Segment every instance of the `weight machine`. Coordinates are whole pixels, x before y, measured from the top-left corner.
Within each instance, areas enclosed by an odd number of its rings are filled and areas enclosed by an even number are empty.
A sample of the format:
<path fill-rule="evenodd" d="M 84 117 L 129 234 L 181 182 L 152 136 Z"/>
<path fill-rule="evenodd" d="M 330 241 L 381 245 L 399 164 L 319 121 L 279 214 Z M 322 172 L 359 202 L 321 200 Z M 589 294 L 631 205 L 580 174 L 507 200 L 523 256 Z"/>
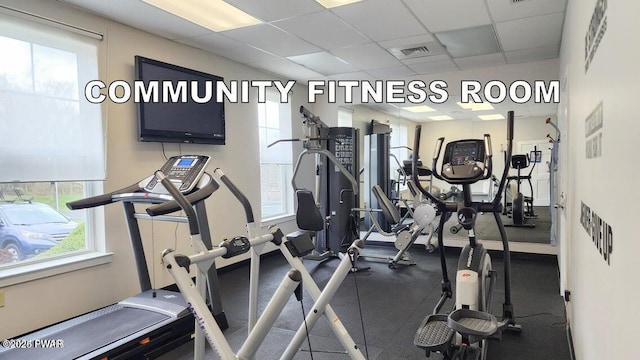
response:
<path fill-rule="evenodd" d="M 281 139 L 267 146 L 270 147 L 281 142 L 301 141 L 305 150 L 300 153 L 296 162 L 293 173 L 291 183 L 298 200 L 298 207 L 302 204 L 308 207 L 309 201 L 301 201 L 301 197 L 308 198 L 309 190 L 299 187 L 296 182 L 303 158 L 313 154 L 315 163 L 315 205 L 320 211 L 325 221 L 318 230 L 315 239 L 315 249 L 307 258 L 317 260 L 321 260 L 337 256 L 347 248 L 355 238 L 353 230 L 359 228 L 358 219 L 353 216 L 352 211 L 359 204 L 358 191 L 359 185 L 356 179 L 359 170 L 357 153 L 358 147 L 358 130 L 353 128 L 339 127 L 329 127 L 319 118 L 301 105 L 300 112 L 303 119 L 303 138 Z"/>

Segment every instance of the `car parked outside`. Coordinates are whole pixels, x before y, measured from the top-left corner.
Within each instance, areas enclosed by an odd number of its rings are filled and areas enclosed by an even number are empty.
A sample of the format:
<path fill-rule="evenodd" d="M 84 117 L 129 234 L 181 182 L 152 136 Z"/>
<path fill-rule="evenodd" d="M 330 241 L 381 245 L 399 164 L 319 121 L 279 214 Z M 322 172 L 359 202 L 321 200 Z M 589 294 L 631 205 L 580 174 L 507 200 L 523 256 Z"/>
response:
<path fill-rule="evenodd" d="M 35 255 L 46 251 L 63 240 L 79 225 L 47 204 L 21 200 L 14 201 L 0 201 L 0 249 L 4 249 L 4 253 L 10 255 L 10 262 L 14 262 L 27 259 Z"/>

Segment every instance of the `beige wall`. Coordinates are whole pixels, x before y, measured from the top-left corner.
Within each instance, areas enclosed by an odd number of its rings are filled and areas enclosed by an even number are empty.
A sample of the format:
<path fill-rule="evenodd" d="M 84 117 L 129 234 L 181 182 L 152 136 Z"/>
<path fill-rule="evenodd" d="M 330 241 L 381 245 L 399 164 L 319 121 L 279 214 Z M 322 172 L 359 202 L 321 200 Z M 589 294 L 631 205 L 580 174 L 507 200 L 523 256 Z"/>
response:
<path fill-rule="evenodd" d="M 111 263 L 4 288 L 6 306 L 0 309 L 0 338 L 9 338 L 116 302 L 140 291 L 121 206 L 108 206 L 105 211 L 106 229 L 106 250 L 115 253 Z M 105 39 L 100 45 L 100 79 L 107 83 L 116 80 L 134 81 L 134 56 L 139 55 L 222 76 L 225 80 L 268 79 L 272 76 L 221 57 L 82 12 L 53 1 L 35 0 L 26 1 L 12 0 L 3 4 L 105 34 Z M 210 170 L 219 167 L 245 192 L 253 205 L 254 211 L 259 212 L 260 192 L 257 116 L 256 101 L 248 104 L 226 104 L 227 146 L 166 144 L 167 156 L 183 153 L 201 153 L 212 157 Z M 164 161 L 160 143 L 138 143 L 136 135 L 136 107 L 132 102 L 121 105 L 105 102 L 103 108 L 106 133 L 107 179 L 104 184 L 105 191 L 111 191 L 131 184 L 153 173 Z M 173 282 L 160 264 L 159 255 L 163 249 L 170 247 L 190 254 L 186 225 L 180 225 L 174 237 L 175 225 L 143 222 L 142 233 L 153 284 L 158 288 Z M 246 234 L 242 209 L 227 190 L 222 188 L 206 203 L 214 243 L 218 243 L 222 237 Z M 306 104 L 306 87 L 295 86 L 291 102 L 293 109 Z M 293 111 L 293 137 L 301 136 L 297 111 Z M 281 224 L 285 232 L 295 230 L 295 222 Z M 302 173 L 301 183 L 310 182 L 309 170 Z M 298 153 L 301 149 L 300 143 L 290 143 Z"/>

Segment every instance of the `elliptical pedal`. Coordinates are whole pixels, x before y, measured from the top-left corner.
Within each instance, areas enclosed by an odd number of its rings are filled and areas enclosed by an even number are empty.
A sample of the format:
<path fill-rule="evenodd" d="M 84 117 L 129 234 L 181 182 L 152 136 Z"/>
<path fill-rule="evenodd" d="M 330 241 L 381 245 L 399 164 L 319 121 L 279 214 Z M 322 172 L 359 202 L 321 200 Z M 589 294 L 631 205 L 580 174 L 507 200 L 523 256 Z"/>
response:
<path fill-rule="evenodd" d="M 416 333 L 414 340 L 414 345 L 431 352 L 443 352 L 449 349 L 452 340 L 455 332 L 448 326 L 448 316 L 445 314 L 433 314 L 426 317 Z"/>
<path fill-rule="evenodd" d="M 467 309 L 457 309 L 448 316 L 447 325 L 453 330 L 462 334 L 473 336 L 478 341 L 481 339 L 486 338 L 494 334 L 498 331 L 499 325 L 497 320 L 494 315 L 485 312 Z"/>

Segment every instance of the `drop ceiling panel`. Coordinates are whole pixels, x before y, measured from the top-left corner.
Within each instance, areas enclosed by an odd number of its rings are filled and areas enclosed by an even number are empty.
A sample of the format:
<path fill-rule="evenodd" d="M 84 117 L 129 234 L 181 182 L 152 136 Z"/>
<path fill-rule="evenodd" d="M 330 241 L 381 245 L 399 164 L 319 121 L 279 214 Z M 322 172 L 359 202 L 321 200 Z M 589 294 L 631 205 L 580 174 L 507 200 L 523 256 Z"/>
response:
<path fill-rule="evenodd" d="M 419 74 L 428 74 L 446 72 L 459 70 L 455 63 L 451 60 L 442 60 L 440 61 L 432 61 L 415 64 L 408 65 L 412 70 Z"/>
<path fill-rule="evenodd" d="M 406 66 L 403 65 L 387 68 L 368 70 L 367 72 L 375 77 L 379 79 L 397 79 L 401 77 L 410 76 L 415 75 L 415 72 Z"/>
<path fill-rule="evenodd" d="M 331 74 L 330 78 L 336 80 L 350 80 L 367 81 L 371 82 L 377 79 L 374 77 L 367 73 L 365 72 L 359 71 L 357 72 L 347 73 L 332 75 Z"/>
<path fill-rule="evenodd" d="M 216 33 L 212 33 L 212 34 L 176 40 L 181 43 L 182 43 L 205 50 L 242 63 L 251 62 L 264 61 L 277 58 L 276 56 L 244 44 L 232 39 Z"/>
<path fill-rule="evenodd" d="M 370 40 L 348 25 L 329 10 L 310 14 L 273 23 L 278 27 L 324 49 L 329 50 L 341 47 L 363 44 L 369 42 Z"/>
<path fill-rule="evenodd" d="M 226 0 L 224 1 L 242 10 L 255 17 L 267 22 L 275 21 L 307 14 L 314 12 L 321 11 L 325 8 L 315 1 L 285 0 L 271 0 L 267 1 L 245 0 Z"/>
<path fill-rule="evenodd" d="M 111 20 L 143 30 L 172 40 L 187 37 L 203 35 L 211 32 L 211 31 L 193 23 L 186 21 L 182 18 L 164 11 L 141 1 L 119 0 L 102 1 L 84 0 L 65 0 L 60 2 L 71 4 L 101 15 Z"/>
<path fill-rule="evenodd" d="M 378 41 L 393 39 L 426 34 L 427 32 L 423 26 L 415 18 L 404 5 L 400 0 L 367 0 L 344 6 L 332 8 L 332 11 L 365 35 L 373 40 Z"/>
<path fill-rule="evenodd" d="M 363 70 L 378 69 L 402 65 L 399 61 L 385 50 L 374 43 L 369 43 L 369 44 L 350 47 L 341 48 L 333 50 L 332 53 L 338 57 Z"/>
<path fill-rule="evenodd" d="M 504 51 L 511 51 L 549 46 L 559 44 L 561 40 L 562 29 L 564 17 L 563 13 L 552 14 L 539 16 L 511 21 L 498 23 L 496 25 L 496 31 Z"/>
<path fill-rule="evenodd" d="M 286 80 L 290 80 L 305 81 L 311 79 L 323 79 L 324 77 L 320 74 L 303 66 L 297 64 L 287 59 L 275 59 L 273 60 L 261 61 L 249 64 L 249 65 L 266 71 L 272 73 L 278 77 L 282 77 Z"/>
<path fill-rule="evenodd" d="M 494 66 L 504 65 L 506 62 L 503 53 L 494 53 L 496 54 L 481 55 L 454 59 L 454 61 L 460 69 L 465 69 L 485 67 Z"/>
<path fill-rule="evenodd" d="M 471 0 L 449 0 L 445 1 L 439 0 L 403 0 L 411 10 L 431 33 L 441 31 L 473 27 L 490 24 L 491 20 L 483 1 Z"/>
<path fill-rule="evenodd" d="M 427 57 L 414 58 L 402 60 L 402 62 L 406 65 L 418 64 L 428 62 L 447 60 L 451 59 L 449 55 L 445 54 L 440 54 L 442 55 L 426 56 Z"/>
<path fill-rule="evenodd" d="M 332 55 L 326 52 L 315 53 L 288 57 L 289 60 L 313 70 L 324 75 L 332 75 L 357 71 L 359 69 L 349 64 L 344 62 Z"/>
<path fill-rule="evenodd" d="M 246 44 L 251 45 L 265 51 L 282 57 L 300 55 L 320 51 L 320 49 L 313 45 L 269 24 L 261 24 L 223 32 L 224 35 Z"/>
<path fill-rule="evenodd" d="M 550 46 L 538 48 L 525 49 L 521 50 L 506 52 L 505 55 L 508 63 L 518 63 L 531 61 L 538 60 L 543 60 L 556 58 L 559 56 L 560 44 Z"/>
<path fill-rule="evenodd" d="M 518 19 L 548 14 L 565 11 L 567 0 L 526 0 L 514 3 L 510 0 L 487 0 L 488 6 L 491 14 L 494 21 L 501 22 Z"/>

